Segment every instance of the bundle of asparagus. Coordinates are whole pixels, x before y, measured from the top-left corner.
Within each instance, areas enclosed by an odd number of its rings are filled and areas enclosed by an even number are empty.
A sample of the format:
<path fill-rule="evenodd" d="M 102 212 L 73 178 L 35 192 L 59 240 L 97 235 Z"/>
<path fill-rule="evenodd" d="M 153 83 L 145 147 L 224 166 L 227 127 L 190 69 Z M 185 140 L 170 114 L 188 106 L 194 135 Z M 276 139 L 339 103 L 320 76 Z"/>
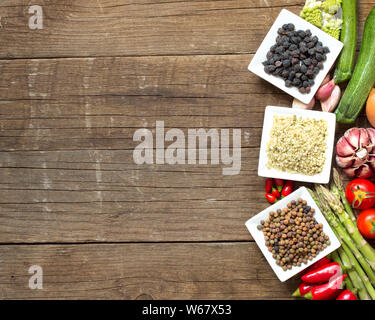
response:
<path fill-rule="evenodd" d="M 375 249 L 363 238 L 356 225 L 356 218 L 349 203 L 346 198 L 342 180 L 340 175 L 336 169 L 333 170 L 333 179 L 330 190 L 322 185 L 315 185 L 315 192 L 310 189 L 308 190 L 315 201 L 342 245 L 333 255 L 334 260 L 338 261 L 349 277 L 345 278 L 345 283 L 348 289 L 357 293 L 357 296 L 362 300 L 375 300 Z"/>

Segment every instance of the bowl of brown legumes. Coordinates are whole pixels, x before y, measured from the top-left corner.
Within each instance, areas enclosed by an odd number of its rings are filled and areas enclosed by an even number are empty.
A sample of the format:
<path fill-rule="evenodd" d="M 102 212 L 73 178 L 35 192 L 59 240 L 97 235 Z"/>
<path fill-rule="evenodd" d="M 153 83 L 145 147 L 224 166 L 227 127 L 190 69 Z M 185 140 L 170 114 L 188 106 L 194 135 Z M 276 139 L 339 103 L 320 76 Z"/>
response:
<path fill-rule="evenodd" d="M 302 187 L 261 212 L 247 221 L 246 226 L 268 262 L 280 281 L 284 282 L 305 269 L 317 261 L 340 247 L 340 243 L 321 212 L 305 187 Z"/>
<path fill-rule="evenodd" d="M 281 89 L 295 98 L 307 104 L 311 101 L 322 82 L 338 56 L 343 47 L 343 43 L 337 40 L 300 17 L 287 10 L 283 9 L 269 31 L 253 58 L 248 67 L 250 71 Z"/>

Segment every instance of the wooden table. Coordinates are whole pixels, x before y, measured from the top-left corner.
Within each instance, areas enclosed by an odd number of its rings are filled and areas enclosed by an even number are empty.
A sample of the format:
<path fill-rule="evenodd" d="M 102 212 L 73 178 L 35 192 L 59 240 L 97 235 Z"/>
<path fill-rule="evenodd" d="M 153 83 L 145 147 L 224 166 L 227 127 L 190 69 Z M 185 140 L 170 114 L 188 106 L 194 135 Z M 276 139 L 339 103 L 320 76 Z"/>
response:
<path fill-rule="evenodd" d="M 298 13 L 304 0 L 219 0 L 215 1 L 89 0 L 2 0 L 0 4 L 0 229 L 0 299 L 35 298 L 64 299 L 286 299 L 295 288 L 297 282 L 280 283 L 266 262 L 244 225 L 246 220 L 267 206 L 263 189 L 264 179 L 257 176 L 257 166 L 264 107 L 268 105 L 290 105 L 291 98 L 247 71 L 247 64 L 282 7 Z M 180 128 L 186 133 L 189 128 L 240 128 L 242 132 L 242 169 L 239 175 L 227 176 L 222 174 L 222 165 L 135 165 L 132 152 L 139 142 L 133 142 L 133 133 L 141 127 L 155 131 L 156 120 L 164 121 L 166 128 Z M 43 268 L 43 290 L 30 290 L 28 269 L 34 264 Z M 40 5 L 43 10 L 43 29 L 29 29 L 30 5 Z M 375 1 L 360 0 L 360 35 L 365 18 Z"/>

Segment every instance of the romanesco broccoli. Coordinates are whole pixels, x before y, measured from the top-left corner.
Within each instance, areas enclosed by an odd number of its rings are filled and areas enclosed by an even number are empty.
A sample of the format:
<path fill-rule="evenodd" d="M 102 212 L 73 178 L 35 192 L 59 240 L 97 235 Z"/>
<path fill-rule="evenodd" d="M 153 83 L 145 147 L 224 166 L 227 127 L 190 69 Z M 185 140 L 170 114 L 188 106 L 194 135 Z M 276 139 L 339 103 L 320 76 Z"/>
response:
<path fill-rule="evenodd" d="M 339 39 L 340 33 L 342 26 L 342 20 L 337 18 L 333 15 L 325 12 L 324 11 L 322 15 L 323 17 L 323 25 L 322 30 L 329 34 L 333 37 L 337 39 Z"/>
<path fill-rule="evenodd" d="M 337 12 L 341 6 L 341 0 L 327 0 L 322 3 L 322 9 L 327 13 L 332 14 L 332 15 L 337 13 Z"/>
<path fill-rule="evenodd" d="M 305 6 L 303 8 L 300 14 L 301 17 L 307 21 L 320 28 L 327 33 L 333 37 L 339 39 L 342 26 L 342 20 L 334 16 L 338 11 L 340 9 L 342 0 L 327 0 L 323 1 L 311 0 L 306 0 Z"/>
<path fill-rule="evenodd" d="M 306 0 L 305 6 L 303 8 L 300 15 L 302 18 L 319 28 L 321 28 L 323 24 L 323 20 L 321 10 L 320 10 L 322 3 L 321 1 L 311 0 Z"/>

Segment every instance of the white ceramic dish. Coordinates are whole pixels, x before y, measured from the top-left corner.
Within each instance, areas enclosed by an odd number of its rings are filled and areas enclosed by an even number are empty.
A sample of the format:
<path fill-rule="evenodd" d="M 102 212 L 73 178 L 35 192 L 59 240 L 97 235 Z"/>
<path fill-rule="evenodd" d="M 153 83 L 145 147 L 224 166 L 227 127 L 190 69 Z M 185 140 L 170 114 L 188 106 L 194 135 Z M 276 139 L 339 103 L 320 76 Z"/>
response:
<path fill-rule="evenodd" d="M 336 117 L 334 113 L 330 113 L 317 111 L 299 109 L 283 107 L 267 106 L 265 110 L 265 114 L 263 128 L 260 151 L 258 169 L 258 174 L 259 176 L 306 182 L 325 184 L 329 182 L 331 169 L 334 140 L 336 124 Z M 323 119 L 327 121 L 328 128 L 327 145 L 325 156 L 326 159 L 324 167 L 321 173 L 314 175 L 306 175 L 281 171 L 274 169 L 268 169 L 266 165 L 268 161 L 267 150 L 267 144 L 270 138 L 270 134 L 273 123 L 273 117 L 275 114 L 280 115 L 295 115 L 298 117 L 304 117 L 316 119 Z"/>
<path fill-rule="evenodd" d="M 323 80 L 335 61 L 342 49 L 343 43 L 337 40 L 300 17 L 285 9 L 283 9 L 267 34 L 248 67 L 249 70 L 292 96 L 307 104 L 311 101 Z M 275 44 L 278 29 L 288 23 L 294 23 L 296 30 L 305 30 L 310 29 L 313 36 L 317 36 L 322 43 L 330 49 L 330 51 L 327 55 L 327 59 L 324 63 L 324 67 L 316 76 L 314 80 L 315 84 L 312 86 L 309 94 L 303 94 L 299 92 L 297 88 L 293 87 L 287 88 L 284 83 L 284 79 L 265 73 L 262 62 L 266 60 L 266 56 L 271 46 Z"/>
<path fill-rule="evenodd" d="M 283 282 L 289 279 L 317 261 L 340 247 L 341 244 L 333 232 L 328 223 L 305 187 L 301 187 L 290 195 L 282 199 L 273 205 L 264 210 L 246 222 L 246 226 L 255 241 L 273 270 L 279 279 L 279 280 Z M 269 252 L 265 244 L 264 236 L 262 231 L 257 229 L 257 227 L 260 223 L 261 220 L 267 220 L 270 212 L 279 209 L 284 209 L 290 201 L 299 199 L 300 198 L 307 201 L 308 205 L 315 209 L 315 214 L 314 216 L 317 222 L 323 224 L 323 232 L 329 237 L 331 244 L 317 255 L 314 259 L 305 264 L 303 264 L 299 267 L 295 267 L 284 272 L 281 267 L 277 265 L 275 260 L 272 256 L 272 252 Z"/>

